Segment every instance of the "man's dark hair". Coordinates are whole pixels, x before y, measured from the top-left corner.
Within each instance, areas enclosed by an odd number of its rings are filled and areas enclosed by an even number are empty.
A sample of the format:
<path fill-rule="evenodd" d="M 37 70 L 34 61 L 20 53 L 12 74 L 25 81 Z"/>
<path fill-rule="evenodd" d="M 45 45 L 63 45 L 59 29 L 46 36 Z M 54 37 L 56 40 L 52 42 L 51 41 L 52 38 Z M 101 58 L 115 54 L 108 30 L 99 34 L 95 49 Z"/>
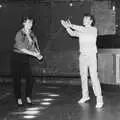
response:
<path fill-rule="evenodd" d="M 95 20 L 94 16 L 89 13 L 85 13 L 83 17 L 90 17 L 91 21 L 92 19 L 92 24 L 90 25 L 95 26 Z"/>

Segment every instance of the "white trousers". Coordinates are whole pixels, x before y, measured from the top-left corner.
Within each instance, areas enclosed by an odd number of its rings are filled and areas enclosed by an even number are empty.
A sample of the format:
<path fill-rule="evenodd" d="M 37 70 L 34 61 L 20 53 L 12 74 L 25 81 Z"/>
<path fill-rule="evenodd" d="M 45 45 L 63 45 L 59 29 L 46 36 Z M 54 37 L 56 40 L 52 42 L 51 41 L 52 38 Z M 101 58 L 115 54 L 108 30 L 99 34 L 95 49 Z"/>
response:
<path fill-rule="evenodd" d="M 101 93 L 101 88 L 97 73 L 97 62 L 96 53 L 87 55 L 80 54 L 79 61 L 80 65 L 79 63 L 80 70 L 81 82 L 82 92 L 82 96 L 85 97 L 89 96 L 88 85 L 88 68 L 89 70 L 91 79 L 93 91 L 94 91 L 95 96 L 100 97 L 98 96 L 102 96 Z"/>

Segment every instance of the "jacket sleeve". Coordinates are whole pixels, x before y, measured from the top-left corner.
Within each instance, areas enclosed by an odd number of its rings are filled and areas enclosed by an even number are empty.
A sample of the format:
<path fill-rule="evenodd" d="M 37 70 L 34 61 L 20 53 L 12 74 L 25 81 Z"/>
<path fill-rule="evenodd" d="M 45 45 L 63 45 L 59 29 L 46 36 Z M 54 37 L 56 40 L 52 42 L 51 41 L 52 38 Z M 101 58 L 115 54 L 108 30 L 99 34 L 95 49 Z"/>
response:
<path fill-rule="evenodd" d="M 35 43 L 35 47 L 40 53 L 40 51 L 37 38 L 34 34 L 33 32 L 32 37 L 33 35 L 33 39 Z"/>
<path fill-rule="evenodd" d="M 26 48 L 26 46 L 24 40 L 24 36 L 23 36 L 21 31 L 18 31 L 15 37 L 15 48 L 19 49 Z"/>

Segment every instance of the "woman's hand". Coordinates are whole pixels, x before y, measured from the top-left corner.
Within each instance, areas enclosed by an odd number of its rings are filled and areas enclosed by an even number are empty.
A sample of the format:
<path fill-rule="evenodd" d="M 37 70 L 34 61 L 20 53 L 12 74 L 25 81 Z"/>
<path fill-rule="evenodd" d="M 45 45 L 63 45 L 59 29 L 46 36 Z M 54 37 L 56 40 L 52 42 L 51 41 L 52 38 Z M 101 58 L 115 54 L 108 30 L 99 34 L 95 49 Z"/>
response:
<path fill-rule="evenodd" d="M 43 56 L 39 53 L 40 54 L 36 54 L 38 55 L 36 56 L 38 60 L 42 60 L 43 58 Z"/>
<path fill-rule="evenodd" d="M 44 57 L 39 53 L 41 52 L 35 52 L 33 53 L 35 57 L 39 60 L 40 60 Z"/>
<path fill-rule="evenodd" d="M 44 56 L 41 55 L 37 56 L 38 61 L 39 60 L 42 60 L 44 58 L 42 57 Z"/>

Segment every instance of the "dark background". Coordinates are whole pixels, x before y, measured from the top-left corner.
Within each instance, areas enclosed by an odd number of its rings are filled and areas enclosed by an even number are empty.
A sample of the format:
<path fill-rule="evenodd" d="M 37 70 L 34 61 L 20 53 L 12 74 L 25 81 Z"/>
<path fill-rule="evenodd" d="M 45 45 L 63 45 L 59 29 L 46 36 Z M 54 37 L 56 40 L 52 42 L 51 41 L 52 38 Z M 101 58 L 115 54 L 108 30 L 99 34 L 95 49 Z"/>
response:
<path fill-rule="evenodd" d="M 35 22 L 33 29 L 34 33 L 36 34 L 41 51 L 47 59 L 46 58 L 45 62 L 40 63 L 36 60 L 35 59 L 31 60 L 31 62 L 33 70 L 33 74 L 38 70 L 37 67 L 41 68 L 41 63 L 46 65 L 44 66 L 43 64 L 42 68 L 47 68 L 49 63 L 50 58 L 53 54 L 54 57 L 58 55 L 58 54 L 62 52 L 63 53 L 67 51 L 70 52 L 70 51 L 74 51 L 78 52 L 79 46 L 78 40 L 77 38 L 73 38 L 68 35 L 65 30 L 60 24 L 60 20 L 70 18 L 71 22 L 75 24 L 82 24 L 82 18 L 84 13 L 90 12 L 91 8 L 91 2 L 75 2 L 73 6 L 71 7 L 68 2 L 61 2 L 55 3 L 51 2 L 51 3 L 47 2 L 43 2 L 43 3 L 32 4 L 14 3 L 8 4 L 4 4 L 2 8 L 0 8 L 0 75 L 9 75 L 11 74 L 10 61 L 14 39 L 15 36 L 17 31 L 22 27 L 22 18 L 25 16 L 31 16 L 34 18 Z M 118 48 L 120 47 L 119 34 L 115 35 L 112 35 L 98 36 L 98 43 L 97 41 L 98 48 Z M 66 59 L 64 64 L 68 63 L 67 59 Z M 50 65 L 53 66 L 53 63 Z M 40 73 L 38 72 L 37 76 Z"/>

